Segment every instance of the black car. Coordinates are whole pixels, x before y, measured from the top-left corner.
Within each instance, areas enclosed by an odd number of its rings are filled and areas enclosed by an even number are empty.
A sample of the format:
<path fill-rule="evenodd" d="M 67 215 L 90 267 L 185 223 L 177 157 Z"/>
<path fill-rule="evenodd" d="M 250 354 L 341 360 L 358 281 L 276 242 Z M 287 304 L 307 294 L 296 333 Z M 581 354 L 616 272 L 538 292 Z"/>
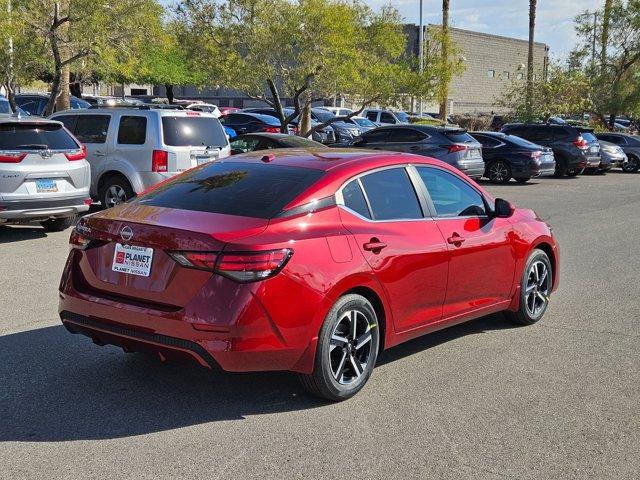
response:
<path fill-rule="evenodd" d="M 598 170 L 601 160 L 599 143 L 591 128 L 573 126 L 566 124 L 521 124 L 506 124 L 501 131 L 510 135 L 516 135 L 536 144 L 552 148 L 556 162 L 555 177 L 561 177 L 565 175 L 576 176 L 583 172 L 586 168 Z"/>
<path fill-rule="evenodd" d="M 596 134 L 598 139 L 615 144 L 621 148 L 628 158 L 628 161 L 623 163 L 621 166 L 624 171 L 634 173 L 640 170 L 640 136 L 621 133 L 609 132 Z"/>
<path fill-rule="evenodd" d="M 259 132 L 280 133 L 280 121 L 276 118 L 272 116 L 255 113 L 239 112 L 236 112 L 223 116 L 219 120 L 224 126 L 232 128 L 238 135 L 249 133 Z"/>
<path fill-rule="evenodd" d="M 482 146 L 482 154 L 486 166 L 484 176 L 494 183 L 507 183 L 512 177 L 519 183 L 526 183 L 530 178 L 555 174 L 556 163 L 551 148 L 541 146 L 514 135 L 510 135 L 499 132 L 471 132 L 471 136 L 475 138 Z"/>
<path fill-rule="evenodd" d="M 39 116 L 41 117 L 49 100 L 49 95 L 41 94 L 19 94 L 15 96 L 16 104 L 30 115 Z M 70 109 L 86 109 L 90 107 L 91 103 L 74 96 L 70 96 Z"/>
<path fill-rule="evenodd" d="M 234 155 L 258 150 L 262 150 L 284 148 L 302 148 L 327 149 L 330 148 L 318 142 L 305 138 L 286 134 L 276 133 L 251 133 L 240 135 L 230 142 L 231 148 L 231 153 Z"/>
<path fill-rule="evenodd" d="M 336 136 L 332 126 L 327 126 L 312 133 L 312 140 L 325 144 L 332 144 L 336 142 Z M 253 113 L 264 115 L 268 115 L 278 119 L 275 109 L 263 107 L 264 108 L 256 107 L 242 109 L 242 112 Z M 299 124 L 297 116 L 290 123 L 290 133 L 294 134 L 297 133 Z M 294 111 L 294 109 L 287 107 L 283 109 L 286 116 L 291 115 Z M 312 119 L 312 127 L 320 123 Z"/>

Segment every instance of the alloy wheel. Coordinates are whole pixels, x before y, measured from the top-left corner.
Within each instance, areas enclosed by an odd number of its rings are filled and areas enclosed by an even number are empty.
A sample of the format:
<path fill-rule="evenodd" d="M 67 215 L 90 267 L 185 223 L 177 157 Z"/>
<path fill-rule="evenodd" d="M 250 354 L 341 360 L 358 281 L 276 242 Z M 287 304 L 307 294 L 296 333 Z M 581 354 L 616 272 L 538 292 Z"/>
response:
<path fill-rule="evenodd" d="M 544 310 L 549 302 L 550 282 L 548 267 L 543 261 L 536 261 L 531 266 L 528 273 L 525 294 L 526 308 L 528 313 L 533 317 L 539 316 Z"/>
<path fill-rule="evenodd" d="M 367 316 L 359 310 L 350 310 L 343 313 L 336 324 L 331 336 L 329 354 L 329 363 L 332 375 L 337 382 L 343 385 L 348 385 L 358 380 L 368 370 L 371 353 L 372 336 L 371 330 L 377 326 L 371 323 Z"/>
<path fill-rule="evenodd" d="M 105 198 L 106 208 L 111 208 L 126 202 L 127 198 L 126 191 L 122 186 L 118 185 L 112 185 L 105 191 Z"/>
<path fill-rule="evenodd" d="M 509 174 L 508 169 L 504 163 L 500 162 L 496 162 L 491 165 L 489 169 L 489 179 L 494 182 L 501 183 L 506 182 L 509 178 Z"/>

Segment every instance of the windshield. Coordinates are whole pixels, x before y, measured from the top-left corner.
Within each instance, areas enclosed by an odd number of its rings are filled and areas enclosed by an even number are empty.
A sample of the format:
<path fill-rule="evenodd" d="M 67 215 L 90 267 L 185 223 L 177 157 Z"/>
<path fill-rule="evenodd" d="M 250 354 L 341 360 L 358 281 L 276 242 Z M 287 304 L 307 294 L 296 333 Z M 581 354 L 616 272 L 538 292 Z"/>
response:
<path fill-rule="evenodd" d="M 597 139 L 593 133 L 584 131 L 582 132 L 581 133 L 582 138 L 589 143 L 592 143 L 597 142 Z"/>
<path fill-rule="evenodd" d="M 224 148 L 227 144 L 227 139 L 224 130 L 217 119 L 210 117 L 175 117 L 163 116 L 162 121 L 164 144 L 171 146 L 207 146 Z"/>
<path fill-rule="evenodd" d="M 357 124 L 364 127 L 372 127 L 372 128 L 376 126 L 377 125 L 368 119 L 363 117 L 352 117 L 352 120 Z"/>
<path fill-rule="evenodd" d="M 13 113 L 11 109 L 10 104 L 8 100 L 4 99 L 0 100 L 0 113 L 9 114 Z"/>
<path fill-rule="evenodd" d="M 332 120 L 335 116 L 332 112 L 325 110 L 319 109 L 315 109 L 314 108 L 313 113 L 321 122 L 326 122 Z"/>
<path fill-rule="evenodd" d="M 394 112 L 396 117 L 402 122 L 408 123 L 410 118 L 408 114 L 400 111 L 401 112 Z"/>
<path fill-rule="evenodd" d="M 259 163 L 227 162 L 222 161 L 207 164 L 201 168 L 197 168 L 177 177 L 134 201 L 146 205 L 266 219 L 271 218 L 280 213 L 285 206 L 325 174 L 320 170 Z"/>

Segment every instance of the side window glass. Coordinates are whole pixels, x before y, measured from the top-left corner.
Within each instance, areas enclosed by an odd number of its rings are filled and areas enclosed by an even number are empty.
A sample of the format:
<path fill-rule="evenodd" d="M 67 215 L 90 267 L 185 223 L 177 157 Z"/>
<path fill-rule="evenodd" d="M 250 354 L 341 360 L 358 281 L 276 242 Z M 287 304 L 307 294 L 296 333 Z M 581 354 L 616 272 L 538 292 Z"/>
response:
<path fill-rule="evenodd" d="M 366 144 L 384 142 L 387 138 L 389 134 L 389 129 L 377 129 L 366 133 L 362 138 Z"/>
<path fill-rule="evenodd" d="M 343 188 L 342 193 L 344 201 L 346 207 L 366 218 L 372 219 L 363 193 L 357 180 L 352 181 Z"/>
<path fill-rule="evenodd" d="M 498 146 L 501 142 L 493 138 L 481 135 L 476 135 L 475 138 L 478 142 L 480 142 L 483 148 L 493 148 Z"/>
<path fill-rule="evenodd" d="M 433 203 L 438 217 L 481 216 L 486 215 L 486 208 L 482 197 L 478 192 L 465 182 L 452 174 L 436 168 L 426 167 L 417 167 L 418 172 L 425 185 Z"/>
<path fill-rule="evenodd" d="M 117 143 L 119 144 L 140 145 L 144 144 L 146 140 L 146 127 L 147 121 L 146 117 L 136 116 L 122 116 L 120 120 Z"/>
<path fill-rule="evenodd" d="M 381 115 L 380 119 L 381 123 L 389 123 L 393 124 L 397 123 L 395 118 L 394 117 L 394 116 L 387 112 L 382 112 Z"/>
<path fill-rule="evenodd" d="M 372 112 L 367 112 L 366 117 L 367 118 L 371 121 L 376 122 L 377 120 L 377 112 L 370 111 Z"/>
<path fill-rule="evenodd" d="M 74 133 L 77 117 L 76 115 L 66 115 L 62 116 L 58 116 L 52 119 L 54 120 L 62 122 L 67 129 L 72 133 Z"/>
<path fill-rule="evenodd" d="M 415 191 L 407 173 L 404 168 L 393 168 L 365 175 L 361 180 L 371 208 L 373 219 L 379 220 L 423 219 L 422 211 Z"/>
<path fill-rule="evenodd" d="M 391 130 L 387 141 L 392 142 L 404 143 L 417 142 L 424 140 L 426 137 L 426 135 L 422 133 L 412 129 L 399 128 Z"/>
<path fill-rule="evenodd" d="M 255 138 L 242 138 L 240 139 L 236 139 L 231 142 L 231 148 L 234 153 L 244 153 L 255 150 L 259 142 L 259 140 Z"/>
<path fill-rule="evenodd" d="M 75 136 L 83 143 L 94 143 L 98 144 L 105 143 L 107 136 L 110 119 L 110 116 L 106 115 L 79 115 L 74 132 Z"/>

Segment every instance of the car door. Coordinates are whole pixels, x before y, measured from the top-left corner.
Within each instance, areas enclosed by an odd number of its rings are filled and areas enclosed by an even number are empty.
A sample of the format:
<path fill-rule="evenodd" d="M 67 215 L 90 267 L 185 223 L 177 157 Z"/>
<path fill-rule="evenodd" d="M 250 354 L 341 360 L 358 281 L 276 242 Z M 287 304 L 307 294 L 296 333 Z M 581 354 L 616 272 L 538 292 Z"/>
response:
<path fill-rule="evenodd" d="M 394 151 L 428 155 L 430 150 L 429 144 L 424 141 L 429 137 L 424 133 L 412 128 L 406 127 L 391 128 L 386 140 L 387 149 Z"/>
<path fill-rule="evenodd" d="M 377 150 L 388 150 L 386 140 L 389 134 L 391 129 L 387 128 L 377 128 L 366 133 L 362 135 L 361 140 L 355 142 L 354 146 Z"/>
<path fill-rule="evenodd" d="M 342 205 L 340 213 L 343 224 L 352 235 L 359 249 L 384 289 L 392 310 L 394 329 L 398 331 L 406 331 L 441 319 L 443 302 L 445 298 L 448 263 L 448 252 L 446 244 L 435 222 L 430 219 L 428 213 L 424 215 L 424 200 L 420 201 L 408 172 L 404 165 L 373 171 L 351 181 L 342 188 L 338 195 L 338 203 Z"/>
<path fill-rule="evenodd" d="M 471 135 L 481 144 L 482 148 L 482 155 L 485 163 L 490 163 L 491 161 L 499 158 L 500 147 L 506 145 L 498 140 L 487 135 L 479 134 L 475 134 Z"/>
<path fill-rule="evenodd" d="M 515 261 L 512 242 L 513 237 L 512 226 L 509 219 L 492 217 L 488 213 L 487 203 L 479 191 L 469 183 L 458 176 L 441 168 L 433 166 L 416 166 L 416 171 L 423 182 L 429 197 L 430 207 L 434 214 L 434 220 L 447 244 L 449 252 L 449 264 L 447 290 L 443 310 L 443 318 L 450 318 L 511 299 L 515 270 Z"/>

